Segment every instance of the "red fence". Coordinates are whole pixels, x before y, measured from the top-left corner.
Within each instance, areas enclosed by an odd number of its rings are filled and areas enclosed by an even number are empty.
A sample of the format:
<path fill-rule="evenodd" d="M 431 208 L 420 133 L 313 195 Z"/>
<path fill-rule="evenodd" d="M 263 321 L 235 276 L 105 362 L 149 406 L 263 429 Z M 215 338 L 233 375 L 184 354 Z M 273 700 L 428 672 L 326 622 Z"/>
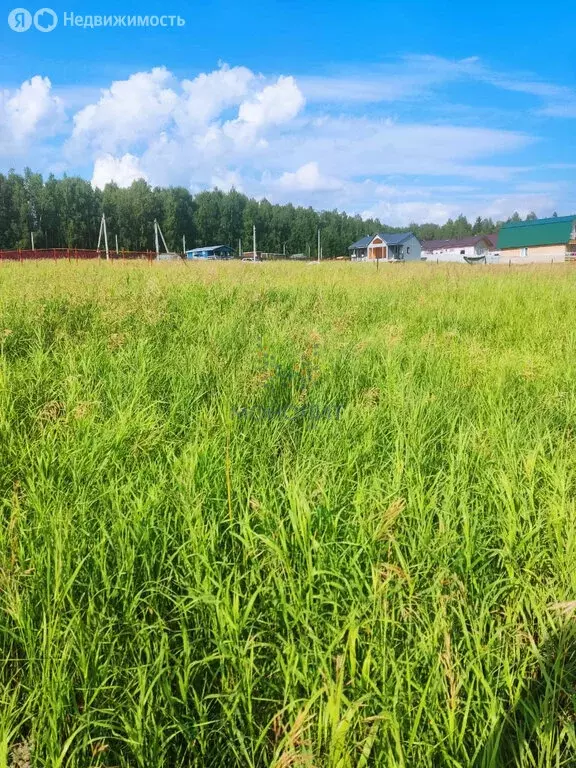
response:
<path fill-rule="evenodd" d="M 77 261 L 95 259 L 106 259 L 105 251 L 99 250 L 69 248 L 60 249 L 36 249 L 0 250 L 0 262 L 5 261 L 13 261 L 60 260 Z M 118 260 L 127 259 L 134 260 L 143 259 L 152 261 L 155 257 L 154 251 L 120 251 L 117 255 L 115 251 L 110 253 L 110 260 Z"/>

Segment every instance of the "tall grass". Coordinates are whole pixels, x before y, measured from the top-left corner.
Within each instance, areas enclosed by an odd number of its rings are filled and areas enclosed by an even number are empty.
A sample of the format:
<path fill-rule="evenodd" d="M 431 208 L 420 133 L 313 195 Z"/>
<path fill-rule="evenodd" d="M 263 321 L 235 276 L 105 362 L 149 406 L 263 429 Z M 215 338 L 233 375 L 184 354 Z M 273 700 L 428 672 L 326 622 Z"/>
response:
<path fill-rule="evenodd" d="M 77 766 L 244 766 L 362 768 L 369 766 L 574 766 L 576 623 L 553 606 L 576 598 L 576 274 L 571 267 L 528 269 L 414 265 L 374 269 L 369 265 L 26 265 L 13 264 L 0 268 L 0 649 L 0 765 Z"/>

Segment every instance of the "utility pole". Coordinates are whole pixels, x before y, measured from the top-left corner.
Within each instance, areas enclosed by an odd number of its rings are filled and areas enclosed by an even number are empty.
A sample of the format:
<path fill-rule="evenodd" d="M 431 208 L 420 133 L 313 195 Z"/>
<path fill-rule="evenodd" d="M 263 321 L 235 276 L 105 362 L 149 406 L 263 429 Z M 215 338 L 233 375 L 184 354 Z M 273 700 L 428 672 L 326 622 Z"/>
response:
<path fill-rule="evenodd" d="M 257 226 L 253 225 L 253 260 L 256 261 L 256 227 Z"/>
<path fill-rule="evenodd" d="M 116 233 L 115 237 L 116 251 L 116 255 L 120 254 L 119 253 L 118 236 Z"/>
<path fill-rule="evenodd" d="M 159 245 L 158 228 L 158 224 L 156 218 L 154 221 L 155 245 L 157 257 L 160 253 Z"/>
<path fill-rule="evenodd" d="M 187 236 L 183 235 L 183 241 L 182 239 L 183 245 L 183 254 L 186 255 L 186 237 Z"/>
<path fill-rule="evenodd" d="M 241 238 L 239 238 L 238 243 L 238 254 L 240 259 L 242 259 L 242 242 Z"/>
<path fill-rule="evenodd" d="M 106 223 L 105 214 L 103 214 L 102 219 L 103 228 L 105 245 L 106 255 L 106 259 L 109 260 L 109 247 L 108 242 L 107 227 Z"/>
<path fill-rule="evenodd" d="M 34 234 L 35 233 L 31 232 L 31 239 L 32 251 L 35 251 Z"/>

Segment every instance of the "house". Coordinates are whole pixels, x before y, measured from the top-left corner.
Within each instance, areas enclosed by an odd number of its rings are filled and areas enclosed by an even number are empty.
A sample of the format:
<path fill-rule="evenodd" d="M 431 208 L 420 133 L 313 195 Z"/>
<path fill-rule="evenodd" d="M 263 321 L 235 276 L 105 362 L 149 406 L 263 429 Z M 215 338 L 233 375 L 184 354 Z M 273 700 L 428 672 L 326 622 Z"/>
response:
<path fill-rule="evenodd" d="M 207 246 L 186 251 L 186 258 L 189 260 L 196 260 L 200 259 L 209 260 L 215 260 L 230 259 L 234 258 L 236 254 L 232 247 L 225 245 L 217 245 L 215 246 Z"/>
<path fill-rule="evenodd" d="M 531 263 L 561 261 L 576 254 L 576 214 L 569 216 L 540 219 L 518 222 L 510 222 L 502 226 L 499 232 L 498 241 L 498 248 L 503 262 L 522 263 Z"/>
<path fill-rule="evenodd" d="M 348 247 L 352 260 L 357 260 L 408 261 L 419 261 L 421 256 L 421 244 L 417 237 L 411 232 L 403 233 L 380 233 L 366 236 Z"/>
<path fill-rule="evenodd" d="M 478 260 L 484 256 L 488 262 L 493 260 L 492 255 L 495 250 L 497 238 L 496 234 L 470 236 L 463 238 L 448 240 L 431 240 L 422 242 L 422 258 L 431 261 L 467 262 L 465 260 Z"/>

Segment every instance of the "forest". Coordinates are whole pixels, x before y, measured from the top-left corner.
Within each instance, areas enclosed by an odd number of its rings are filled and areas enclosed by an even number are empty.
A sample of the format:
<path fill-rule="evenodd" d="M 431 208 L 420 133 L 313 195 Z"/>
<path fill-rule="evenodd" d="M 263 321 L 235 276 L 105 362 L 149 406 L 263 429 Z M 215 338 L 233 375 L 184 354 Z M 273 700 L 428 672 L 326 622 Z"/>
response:
<path fill-rule="evenodd" d="M 33 232 L 36 248 L 96 248 L 101 216 L 105 212 L 112 245 L 117 235 L 120 248 L 128 250 L 153 250 L 153 220 L 158 219 L 169 248 L 180 252 L 184 235 L 188 248 L 226 243 L 237 250 L 241 241 L 244 251 L 252 250 L 252 225 L 257 227 L 257 248 L 265 252 L 316 255 L 317 229 L 322 231 L 322 255 L 327 258 L 346 255 L 348 246 L 362 236 L 379 231 L 397 232 L 411 229 L 421 240 L 459 238 L 474 234 L 492 234 L 502 223 L 478 216 L 472 224 L 463 214 L 440 225 L 432 223 L 413 223 L 401 228 L 390 226 L 385 222 L 337 211 L 321 211 L 289 204 L 280 205 L 250 198 L 234 189 L 227 192 L 216 189 L 195 194 L 183 187 L 155 188 L 143 180 L 134 181 L 129 188 L 121 188 L 112 182 L 102 190 L 93 188 L 90 182 L 78 177 L 46 178 L 28 169 L 21 175 L 13 171 L 0 175 L 0 250 L 30 247 Z M 521 220 L 516 212 L 510 219 Z M 527 218 L 536 218 L 536 213 L 530 213 Z"/>

